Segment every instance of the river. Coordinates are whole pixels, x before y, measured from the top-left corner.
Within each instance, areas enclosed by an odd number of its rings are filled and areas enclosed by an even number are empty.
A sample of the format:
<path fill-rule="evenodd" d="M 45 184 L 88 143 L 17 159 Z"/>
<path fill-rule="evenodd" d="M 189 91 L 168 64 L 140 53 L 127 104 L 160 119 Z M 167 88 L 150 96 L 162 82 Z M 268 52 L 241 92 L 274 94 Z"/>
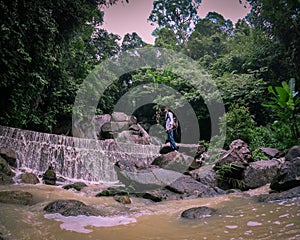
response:
<path fill-rule="evenodd" d="M 232 239 L 267 239 L 271 240 L 282 239 L 300 239 L 300 199 L 268 203 L 259 203 L 249 196 L 268 192 L 268 186 L 242 193 L 227 195 L 211 198 L 204 198 L 185 200 L 167 201 L 159 203 L 153 203 L 146 199 L 132 198 L 131 205 L 122 205 L 110 197 L 97 198 L 91 196 L 105 186 L 95 186 L 79 193 L 56 186 L 49 186 L 41 184 L 33 185 L 16 184 L 18 185 L 0 186 L 0 191 L 7 190 L 20 190 L 27 191 L 33 194 L 33 204 L 29 206 L 6 204 L 0 203 L 0 231 L 5 239 L 18 240 L 38 240 L 42 239 L 57 240 L 82 240 L 86 239 L 107 240 L 169 240 Z M 64 217 L 58 214 L 48 214 L 42 210 L 49 202 L 58 199 L 75 199 L 98 208 L 112 209 L 113 216 L 99 217 L 88 217 L 84 216 L 70 217 Z M 190 207 L 207 206 L 217 209 L 217 215 L 200 220 L 187 220 L 180 217 L 181 212 Z"/>

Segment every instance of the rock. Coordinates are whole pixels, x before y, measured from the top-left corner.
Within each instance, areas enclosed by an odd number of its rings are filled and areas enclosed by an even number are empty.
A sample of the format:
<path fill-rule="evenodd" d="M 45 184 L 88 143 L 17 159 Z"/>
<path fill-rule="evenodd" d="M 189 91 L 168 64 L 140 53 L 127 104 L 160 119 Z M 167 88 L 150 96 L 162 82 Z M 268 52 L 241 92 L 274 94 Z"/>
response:
<path fill-rule="evenodd" d="M 47 171 L 44 173 L 43 178 L 44 183 L 48 185 L 55 185 L 56 183 L 57 177 L 56 179 L 56 174 L 52 166 L 50 165 Z"/>
<path fill-rule="evenodd" d="M 221 192 L 199 182 L 192 178 L 193 177 L 183 175 L 170 184 L 166 186 L 167 189 L 176 193 L 183 194 L 187 197 L 192 197 L 190 196 L 199 197 L 213 197 L 221 194 Z"/>
<path fill-rule="evenodd" d="M 190 175 L 196 180 L 204 184 L 213 188 L 216 188 L 218 184 L 217 175 L 215 171 L 213 171 L 213 165 L 206 165 L 198 169 L 191 171 L 190 170 Z"/>
<path fill-rule="evenodd" d="M 93 120 L 95 127 L 95 132 L 96 132 L 98 136 L 98 140 L 100 138 L 101 130 L 102 126 L 106 123 L 111 121 L 111 115 L 109 114 L 106 114 L 102 115 L 98 115 L 94 116 Z"/>
<path fill-rule="evenodd" d="M 133 194 L 137 197 L 140 197 L 146 199 L 148 199 L 154 202 L 160 202 L 164 199 L 165 199 L 164 193 L 163 195 L 162 192 L 160 189 L 156 189 L 158 190 L 144 192 L 140 193 L 137 193 Z"/>
<path fill-rule="evenodd" d="M 48 212 L 49 213 L 59 213 L 64 216 L 76 216 L 80 215 L 91 216 L 97 216 L 102 215 L 101 211 L 91 206 L 88 206 L 82 202 L 75 200 L 57 200 L 48 204 L 48 205 L 44 207 L 44 211 Z"/>
<path fill-rule="evenodd" d="M 120 160 L 115 163 L 116 168 L 119 170 L 124 171 L 137 172 L 139 170 L 143 170 L 148 168 L 149 167 L 147 163 L 141 159 L 137 160 L 135 159 L 131 159 L 129 160 Z"/>
<path fill-rule="evenodd" d="M 206 218 L 211 216 L 215 214 L 216 213 L 216 209 L 211 208 L 204 206 L 200 206 L 202 207 L 197 207 L 188 209 L 182 212 L 181 216 L 182 218 L 193 219 L 197 219 L 197 220 Z"/>
<path fill-rule="evenodd" d="M 13 183 L 13 178 L 15 174 L 12 171 L 6 160 L 0 156 L 0 185 L 11 184 Z"/>
<path fill-rule="evenodd" d="M 190 156 L 194 158 L 199 158 L 199 156 L 203 153 L 205 148 L 203 145 L 193 144 L 176 143 L 177 147 L 179 148 L 180 152 L 186 155 Z M 159 154 L 166 154 L 173 151 L 169 143 L 165 144 L 164 144 L 160 150 Z"/>
<path fill-rule="evenodd" d="M 280 153 L 278 149 L 274 148 L 268 148 L 262 147 L 258 149 L 260 150 L 260 151 L 264 153 L 264 154 L 270 158 L 270 157 L 273 158 L 277 156 L 278 156 L 279 152 Z"/>
<path fill-rule="evenodd" d="M 226 164 L 235 163 L 239 163 L 243 164 L 248 165 L 248 163 L 252 161 L 252 156 L 247 144 L 243 141 L 239 139 L 234 141 L 230 144 L 230 149 L 220 156 L 215 164 L 215 166 L 221 166 Z"/>
<path fill-rule="evenodd" d="M 1 149 L 0 147 L 0 156 L 6 160 L 9 165 L 13 167 L 17 167 L 16 160 L 16 153 L 15 151 L 11 149 L 6 147 L 2 147 Z"/>
<path fill-rule="evenodd" d="M 287 161 L 290 161 L 298 157 L 300 157 L 300 146 L 293 146 L 288 152 L 285 157 L 286 162 Z"/>
<path fill-rule="evenodd" d="M 83 190 L 81 189 L 87 186 L 85 183 L 81 182 L 75 182 L 77 183 L 69 184 L 62 187 L 67 190 L 72 189 L 74 189 L 78 191 L 79 191 Z"/>
<path fill-rule="evenodd" d="M 244 177 L 243 179 L 245 187 L 245 189 L 252 189 L 260 187 L 270 183 L 277 173 L 278 170 L 280 166 L 280 162 L 275 159 L 273 160 L 261 161 L 257 161 L 249 164 L 244 173 Z"/>
<path fill-rule="evenodd" d="M 118 195 L 114 196 L 115 201 L 119 202 L 123 204 L 131 204 L 131 200 L 128 195 L 120 196 L 116 196 Z"/>
<path fill-rule="evenodd" d="M 135 192 L 142 192 L 156 189 L 161 188 L 169 184 L 181 176 L 182 176 L 182 174 L 177 172 L 165 169 L 155 168 L 150 168 L 143 170 L 138 170 L 134 172 L 128 171 L 122 171 L 118 168 L 116 167 L 115 169 L 117 173 L 119 181 L 128 187 L 129 186 L 133 188 Z"/>
<path fill-rule="evenodd" d="M 270 186 L 272 190 L 280 191 L 284 191 L 295 187 L 300 186 L 300 157 L 297 157 L 293 159 L 288 158 L 289 160 L 290 161 L 285 161 L 279 170 L 276 175 L 272 180 Z"/>
<path fill-rule="evenodd" d="M 155 165 L 165 169 L 174 170 L 172 171 L 182 172 L 182 173 L 188 170 L 190 166 L 194 159 L 191 157 L 182 153 L 174 152 L 174 151 L 169 153 L 161 155 L 154 159 L 151 165 Z"/>
<path fill-rule="evenodd" d="M 110 187 L 106 189 L 97 194 L 96 197 L 107 197 L 120 196 L 124 196 L 129 194 L 129 190 L 124 187 Z"/>
<path fill-rule="evenodd" d="M 36 184 L 40 183 L 40 181 L 36 175 L 32 173 L 23 173 L 21 174 L 19 179 L 21 183 L 30 184 Z"/>
<path fill-rule="evenodd" d="M 130 122 L 131 118 L 131 117 L 126 114 L 122 112 L 113 112 L 111 116 L 112 117 L 112 121 L 119 122 Z"/>
<path fill-rule="evenodd" d="M 18 191 L 0 191 L 0 202 L 5 203 L 12 204 L 27 205 L 31 205 L 33 200 L 33 198 L 32 194 L 28 192 Z"/>
<path fill-rule="evenodd" d="M 278 193 L 263 194 L 255 197 L 259 202 L 268 202 L 272 201 L 285 200 L 295 198 L 299 198 L 300 196 L 300 186 L 294 188 L 292 188 L 286 191 Z"/>

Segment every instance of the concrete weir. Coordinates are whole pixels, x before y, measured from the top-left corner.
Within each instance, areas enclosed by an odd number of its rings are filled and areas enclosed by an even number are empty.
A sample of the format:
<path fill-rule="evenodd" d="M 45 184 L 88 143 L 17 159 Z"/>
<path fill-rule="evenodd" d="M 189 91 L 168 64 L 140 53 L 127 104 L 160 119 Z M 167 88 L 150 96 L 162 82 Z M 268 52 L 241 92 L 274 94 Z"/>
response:
<path fill-rule="evenodd" d="M 151 162 L 155 157 L 159 155 L 160 146 L 154 145 L 147 145 L 119 142 L 112 139 L 101 141 L 93 139 L 87 139 L 77 138 L 60 135 L 50 134 L 8 127 L 0 126 L 0 150 L 8 148 L 16 152 L 17 168 L 28 168 L 38 172 L 45 172 L 51 163 L 57 174 L 67 178 L 99 182 L 117 182 L 117 175 L 114 169 L 114 164 L 119 160 L 139 159 L 146 162 Z"/>

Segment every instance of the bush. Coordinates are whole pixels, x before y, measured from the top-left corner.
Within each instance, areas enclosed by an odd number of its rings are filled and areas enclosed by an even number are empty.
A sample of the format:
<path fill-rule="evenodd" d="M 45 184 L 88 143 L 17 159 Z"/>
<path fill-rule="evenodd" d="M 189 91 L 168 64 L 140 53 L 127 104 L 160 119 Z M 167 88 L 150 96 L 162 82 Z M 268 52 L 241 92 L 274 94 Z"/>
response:
<path fill-rule="evenodd" d="M 222 130 L 226 129 L 226 135 L 225 146 L 228 147 L 231 142 L 236 139 L 240 139 L 248 143 L 250 142 L 253 135 L 253 128 L 254 130 L 256 124 L 254 120 L 252 119 L 254 118 L 250 113 L 249 109 L 243 106 L 240 106 L 236 104 L 232 104 L 234 105 L 231 105 L 228 112 L 221 119 L 221 128 Z"/>

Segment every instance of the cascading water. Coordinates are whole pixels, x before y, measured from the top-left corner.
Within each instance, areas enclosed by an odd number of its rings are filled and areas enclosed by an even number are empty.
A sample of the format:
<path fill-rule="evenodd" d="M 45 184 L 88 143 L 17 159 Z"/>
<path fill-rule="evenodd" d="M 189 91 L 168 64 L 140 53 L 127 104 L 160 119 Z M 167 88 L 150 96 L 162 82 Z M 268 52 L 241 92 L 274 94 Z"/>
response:
<path fill-rule="evenodd" d="M 102 141 L 91 139 L 85 139 L 70 137 L 59 135 L 49 134 L 0 126 L 0 148 L 9 148 L 15 151 L 17 156 L 17 168 L 28 168 L 40 172 L 45 172 L 51 164 L 58 175 L 72 179 L 80 179 L 89 181 L 104 182 L 117 182 L 117 176 L 114 167 L 114 163 L 119 160 L 140 159 L 148 162 L 158 155 L 159 150 L 159 146 L 122 143 L 117 142 L 113 139 Z"/>

